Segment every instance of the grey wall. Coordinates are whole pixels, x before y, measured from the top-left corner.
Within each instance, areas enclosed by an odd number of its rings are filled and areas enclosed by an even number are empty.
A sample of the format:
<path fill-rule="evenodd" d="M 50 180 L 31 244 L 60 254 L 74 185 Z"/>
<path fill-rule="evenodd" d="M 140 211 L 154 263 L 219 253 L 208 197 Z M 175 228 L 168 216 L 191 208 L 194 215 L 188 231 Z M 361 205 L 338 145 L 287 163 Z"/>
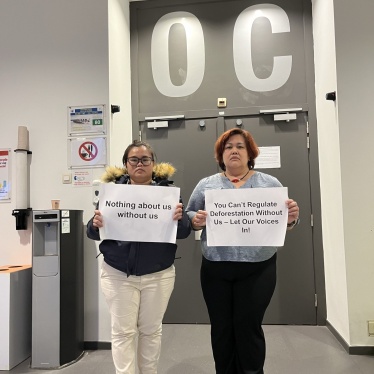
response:
<path fill-rule="evenodd" d="M 313 0 L 317 113 L 320 169 L 321 179 L 322 222 L 326 279 L 327 320 L 350 347 L 374 346 L 373 338 L 368 336 L 367 320 L 374 320 L 374 300 L 371 296 L 374 273 L 371 265 L 374 261 L 373 242 L 373 215 L 374 201 L 372 197 L 373 181 L 372 167 L 373 163 L 372 141 L 374 129 L 371 125 L 371 110 L 374 86 L 373 63 L 374 28 L 370 18 L 374 11 L 374 3 L 366 0 L 351 1 L 347 0 Z M 337 99 L 336 103 L 325 100 L 325 94 L 330 91 L 337 91 Z"/>

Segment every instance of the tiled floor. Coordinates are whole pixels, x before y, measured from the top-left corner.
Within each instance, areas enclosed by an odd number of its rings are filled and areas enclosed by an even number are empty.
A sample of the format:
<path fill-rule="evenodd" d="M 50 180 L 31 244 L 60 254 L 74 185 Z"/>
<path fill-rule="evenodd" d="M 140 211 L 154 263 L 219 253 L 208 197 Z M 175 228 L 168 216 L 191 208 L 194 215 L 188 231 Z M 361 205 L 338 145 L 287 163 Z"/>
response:
<path fill-rule="evenodd" d="M 374 356 L 354 356 L 347 353 L 326 327 L 316 326 L 264 326 L 267 343 L 267 358 L 265 368 L 265 374 L 374 374 Z M 159 374 L 214 374 L 214 365 L 210 345 L 210 325 L 164 325 L 163 334 L 163 343 L 159 368 Z M 40 370 L 30 369 L 29 359 L 22 363 L 9 372 L 13 374 L 51 374 L 57 372 L 63 374 L 115 374 L 110 350 L 87 351 L 80 360 L 73 364 L 59 370 Z M 1 371 L 0 374 L 7 373 L 9 371 Z"/>

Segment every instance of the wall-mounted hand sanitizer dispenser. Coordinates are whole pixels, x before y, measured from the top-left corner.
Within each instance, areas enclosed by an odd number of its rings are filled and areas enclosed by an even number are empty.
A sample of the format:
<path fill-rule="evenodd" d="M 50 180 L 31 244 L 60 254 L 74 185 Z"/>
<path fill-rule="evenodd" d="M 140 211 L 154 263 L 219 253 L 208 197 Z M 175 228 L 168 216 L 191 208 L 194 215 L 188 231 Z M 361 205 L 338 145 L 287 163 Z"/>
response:
<path fill-rule="evenodd" d="M 84 340 L 83 331 L 83 212 L 75 210 L 50 210 L 42 211 L 33 211 L 32 270 L 32 344 L 31 367 L 47 369 L 57 368 L 77 360 L 83 352 L 83 344 Z"/>

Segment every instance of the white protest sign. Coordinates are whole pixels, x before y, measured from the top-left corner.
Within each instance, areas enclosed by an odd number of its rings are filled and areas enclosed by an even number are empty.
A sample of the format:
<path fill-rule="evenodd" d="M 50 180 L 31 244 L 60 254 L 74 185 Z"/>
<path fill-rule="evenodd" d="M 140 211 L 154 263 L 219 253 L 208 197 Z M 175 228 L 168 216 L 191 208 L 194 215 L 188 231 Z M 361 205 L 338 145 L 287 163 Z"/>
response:
<path fill-rule="evenodd" d="M 277 187 L 273 188 L 249 188 L 230 190 L 209 190 L 205 191 L 205 201 L 208 214 L 206 226 L 207 228 L 207 242 L 208 246 L 283 246 L 287 227 L 288 209 L 285 202 L 288 198 L 288 189 L 285 187 Z"/>
<path fill-rule="evenodd" d="M 103 226 L 100 230 L 100 236 L 101 240 L 108 239 L 127 241 L 152 242 L 159 242 L 176 243 L 177 221 L 173 220 L 173 216 L 177 205 L 179 201 L 180 192 L 180 188 L 174 187 L 149 186 L 135 185 L 106 184 L 101 184 L 99 194 L 100 198 L 99 209 L 103 217 Z"/>

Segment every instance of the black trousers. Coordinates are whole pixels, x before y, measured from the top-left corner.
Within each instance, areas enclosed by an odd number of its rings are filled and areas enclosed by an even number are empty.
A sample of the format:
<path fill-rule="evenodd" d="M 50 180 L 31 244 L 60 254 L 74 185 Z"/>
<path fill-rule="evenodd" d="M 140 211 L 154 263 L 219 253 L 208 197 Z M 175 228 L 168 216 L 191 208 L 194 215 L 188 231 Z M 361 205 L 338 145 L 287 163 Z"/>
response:
<path fill-rule="evenodd" d="M 276 253 L 271 259 L 261 262 L 223 262 L 209 261 L 203 257 L 201 269 L 201 284 L 211 323 L 211 341 L 216 370 L 216 374 L 263 374 L 266 350 L 264 333 L 262 327 L 263 318 L 274 291 L 276 283 Z"/>

